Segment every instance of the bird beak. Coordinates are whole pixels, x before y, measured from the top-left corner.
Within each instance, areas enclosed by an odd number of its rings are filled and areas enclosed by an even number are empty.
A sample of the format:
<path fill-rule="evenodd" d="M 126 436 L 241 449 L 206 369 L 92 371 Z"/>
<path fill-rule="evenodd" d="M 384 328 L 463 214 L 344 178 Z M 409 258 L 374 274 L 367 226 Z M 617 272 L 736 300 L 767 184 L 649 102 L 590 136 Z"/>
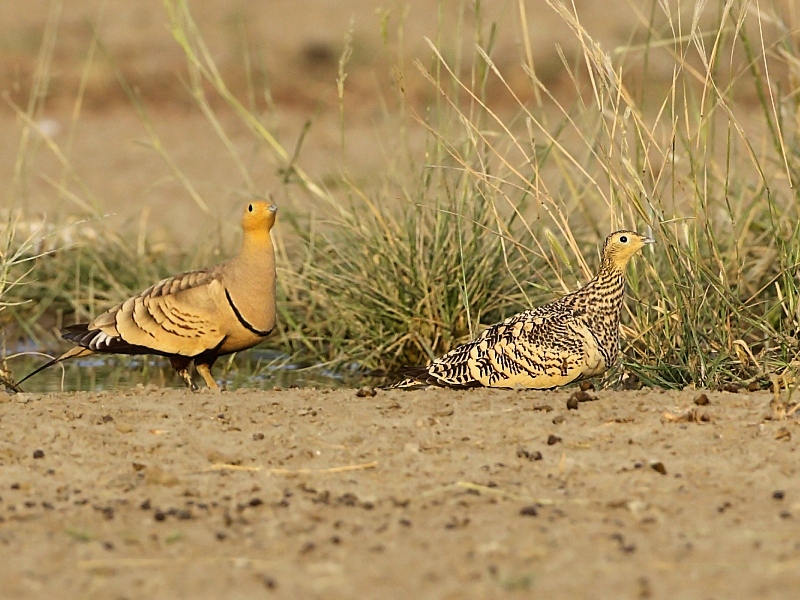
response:
<path fill-rule="evenodd" d="M 649 238 L 644 238 L 643 241 L 644 244 L 652 244 L 656 243 L 656 239 L 652 238 L 647 237 Z"/>
<path fill-rule="evenodd" d="M 272 204 L 268 207 L 268 210 L 272 213 L 276 213 L 278 209 L 276 205 Z"/>

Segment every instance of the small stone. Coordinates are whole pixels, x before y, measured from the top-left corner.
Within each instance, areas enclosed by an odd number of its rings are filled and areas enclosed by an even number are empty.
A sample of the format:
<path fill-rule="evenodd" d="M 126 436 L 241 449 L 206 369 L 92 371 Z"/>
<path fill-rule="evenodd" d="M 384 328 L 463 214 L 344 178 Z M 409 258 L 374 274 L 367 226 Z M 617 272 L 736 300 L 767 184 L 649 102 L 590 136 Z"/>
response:
<path fill-rule="evenodd" d="M 667 475 L 667 471 L 664 465 L 661 461 L 651 462 L 650 467 L 657 472 L 663 475 Z"/>
<path fill-rule="evenodd" d="M 755 392 L 760 390 L 761 388 L 758 382 L 753 381 L 749 385 L 748 383 L 747 390 L 750 392 Z"/>
<path fill-rule="evenodd" d="M 314 550 L 316 546 L 314 542 L 310 541 L 309 541 L 305 543 L 304 543 L 302 547 L 300 549 L 300 554 L 303 555 L 307 554 Z"/>
<path fill-rule="evenodd" d="M 265 439 L 265 435 L 264 434 L 260 432 L 255 432 L 257 433 L 253 433 L 252 438 L 255 441 L 259 441 Z"/>
<path fill-rule="evenodd" d="M 562 441 L 562 438 L 558 436 L 551 434 L 550 434 L 547 439 L 547 445 L 553 445 Z"/>
<path fill-rule="evenodd" d="M 720 390 L 732 393 L 737 393 L 741 391 L 742 387 L 739 383 L 733 382 L 728 382 L 723 384 L 719 388 Z"/>
<path fill-rule="evenodd" d="M 519 514 L 523 516 L 534 516 L 534 517 L 538 515 L 538 507 L 535 505 L 529 505 L 520 509 Z"/>
<path fill-rule="evenodd" d="M 694 399 L 694 404 L 698 406 L 705 406 L 709 404 L 710 403 L 709 399 L 705 393 L 702 393 Z"/>
<path fill-rule="evenodd" d="M 45 455 L 43 450 L 42 449 L 38 449 L 33 452 L 33 458 L 35 459 L 39 459 L 44 458 Z"/>
<path fill-rule="evenodd" d="M 597 397 L 590 394 L 586 390 L 581 390 L 573 393 L 572 395 L 577 401 L 581 403 L 585 402 L 596 401 Z"/>
<path fill-rule="evenodd" d="M 517 450 L 517 457 L 526 459 L 532 461 L 542 460 L 542 455 L 540 451 L 535 451 L 531 452 L 526 448 L 521 446 Z"/>
<path fill-rule="evenodd" d="M 785 496 L 785 492 L 782 490 L 775 490 L 772 494 L 772 498 L 776 500 L 783 500 Z"/>
<path fill-rule="evenodd" d="M 630 374 L 626 374 L 622 379 L 622 390 L 639 390 L 644 386 L 637 375 L 632 373 Z"/>
<path fill-rule="evenodd" d="M 552 423 L 555 424 L 560 424 L 564 422 L 566 418 L 562 415 L 558 415 L 552 419 Z"/>
<path fill-rule="evenodd" d="M 356 393 L 356 397 L 372 397 L 376 396 L 376 391 L 374 387 L 365 386 L 358 389 Z"/>
<path fill-rule="evenodd" d="M 568 410 L 577 410 L 579 406 L 579 402 L 575 394 L 574 394 L 569 397 L 569 398 L 566 403 L 566 406 Z"/>
<path fill-rule="evenodd" d="M 267 575 L 261 575 L 261 580 L 264 585 L 267 589 L 274 590 L 277 586 L 277 582 L 274 578 Z"/>
<path fill-rule="evenodd" d="M 595 388 L 594 384 L 590 381 L 582 381 L 580 384 L 580 390 L 585 392 L 590 390 L 594 390 Z"/>

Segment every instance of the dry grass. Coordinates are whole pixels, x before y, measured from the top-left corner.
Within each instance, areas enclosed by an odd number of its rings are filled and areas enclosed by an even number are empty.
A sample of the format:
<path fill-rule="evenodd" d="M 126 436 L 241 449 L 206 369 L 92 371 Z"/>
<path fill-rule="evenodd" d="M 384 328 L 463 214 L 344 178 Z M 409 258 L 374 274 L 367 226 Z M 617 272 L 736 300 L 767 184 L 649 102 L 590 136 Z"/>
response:
<path fill-rule="evenodd" d="M 424 125 L 428 132 L 424 163 L 407 149 L 391 161 L 378 191 L 366 193 L 345 175 L 335 193 L 302 169 L 302 153 L 285 148 L 253 109 L 228 89 L 184 2 L 165 0 L 170 27 L 186 58 L 189 91 L 241 173 L 249 194 L 260 194 L 214 108 L 221 100 L 281 167 L 288 197 L 309 193 L 334 216 L 323 221 L 313 214 L 282 215 L 293 244 L 280 248 L 281 331 L 270 343 L 302 362 L 329 367 L 389 371 L 400 364 L 424 362 L 506 315 L 549 299 L 586 281 L 597 263 L 597 246 L 607 233 L 622 226 L 654 234 L 659 244 L 629 267 L 631 301 L 624 317 L 624 367 L 646 383 L 668 387 L 766 379 L 769 374 L 797 363 L 800 346 L 798 178 L 800 174 L 800 50 L 797 46 L 798 15 L 788 7 L 732 3 L 711 7 L 698 2 L 679 14 L 654 1 L 642 14 L 627 46 L 611 49 L 597 44 L 570 4 L 548 0 L 580 43 L 580 57 L 561 57 L 574 89 L 557 95 L 538 78 L 527 27 L 513 33 L 522 41 L 519 63 L 527 75 L 528 95 L 520 97 L 518 84 L 507 83 L 491 54 L 498 31 L 476 17 L 476 30 L 460 32 L 476 42 L 471 53 L 450 60 L 431 42 L 431 61 L 407 66 L 427 78 L 434 97 L 425 111 L 402 96 L 403 66 L 397 69 L 400 112 Z M 150 283 L 166 271 L 198 259 L 149 254 L 146 245 L 104 234 L 102 247 L 63 249 L 37 264 L 23 295 L 6 291 L 6 298 L 39 297 L 42 310 L 15 309 L 18 321 L 32 335 L 42 312 L 92 312 L 99 301 L 113 300 Z M 154 146 L 201 209 L 204 202 L 151 131 Z M 339 63 L 338 90 L 344 124 L 348 43 Z M 487 100 L 487 83 L 505 90 L 502 112 Z M 23 148 L 15 194 L 22 195 L 25 169 Z M 127 92 L 146 123 L 148 117 L 132 90 Z M 21 111 L 33 126 L 36 103 Z M 655 69 L 672 74 L 666 82 L 650 73 Z M 520 22 L 525 22 L 525 4 L 519 1 Z"/>

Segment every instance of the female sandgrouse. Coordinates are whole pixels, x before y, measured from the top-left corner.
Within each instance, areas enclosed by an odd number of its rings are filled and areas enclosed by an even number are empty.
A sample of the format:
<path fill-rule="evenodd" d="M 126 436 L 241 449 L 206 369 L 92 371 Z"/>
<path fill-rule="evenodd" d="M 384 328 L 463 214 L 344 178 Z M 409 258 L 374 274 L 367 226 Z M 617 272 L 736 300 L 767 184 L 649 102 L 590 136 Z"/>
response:
<path fill-rule="evenodd" d="M 220 389 L 211 374 L 211 368 L 218 357 L 256 346 L 270 334 L 276 323 L 276 278 L 274 250 L 270 234 L 276 219 L 277 207 L 265 202 L 253 202 L 246 206 L 242 214 L 243 243 L 239 255 L 210 268 L 188 272 L 165 279 L 98 316 L 93 321 L 65 327 L 61 337 L 75 344 L 73 348 L 27 375 L 20 383 L 47 367 L 67 359 L 98 353 L 137 354 L 154 354 L 168 357 L 173 367 L 190 388 L 197 389 L 188 370 L 192 361 L 209 388 Z"/>
<path fill-rule="evenodd" d="M 595 277 L 582 288 L 549 304 L 517 314 L 485 330 L 478 338 L 455 348 L 425 367 L 410 367 L 400 371 L 407 378 L 391 387 L 406 388 L 427 384 L 451 387 L 477 387 L 549 389 L 601 374 L 614 364 L 618 356 L 620 314 L 623 302 L 626 266 L 630 258 L 645 245 L 655 242 L 635 232 L 622 230 L 609 235 L 603 247 L 601 267 Z"/>

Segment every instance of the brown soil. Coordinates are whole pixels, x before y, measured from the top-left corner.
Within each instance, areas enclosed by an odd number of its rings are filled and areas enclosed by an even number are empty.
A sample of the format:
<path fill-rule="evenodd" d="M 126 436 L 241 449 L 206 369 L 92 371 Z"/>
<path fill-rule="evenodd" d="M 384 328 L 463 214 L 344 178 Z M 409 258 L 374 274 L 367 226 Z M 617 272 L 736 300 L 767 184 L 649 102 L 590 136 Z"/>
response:
<path fill-rule="evenodd" d="M 800 491 L 797 418 L 770 420 L 769 394 L 708 393 L 709 405 L 693 405 L 697 392 L 598 392 L 597 399 L 567 411 L 568 392 L 449 391 L 383 392 L 359 398 L 354 390 L 237 391 L 216 395 L 147 387 L 121 392 L 0 396 L 0 598 L 475 598 L 788 598 L 800 589 Z M 185 60 L 169 34 L 160 0 L 124 4 L 88 1 L 63 5 L 47 101 L 36 118 L 47 126 L 72 167 L 67 170 L 37 138 L 27 146 L 25 193 L 16 200 L 27 212 L 45 211 L 51 220 L 82 210 L 57 186 L 60 181 L 116 224 L 186 248 L 217 227 L 216 219 L 198 219 L 189 196 L 157 154 L 141 119 L 121 91 L 108 59 L 86 62 L 94 26 L 125 79 L 139 90 L 161 143 L 230 231 L 237 231 L 236 217 L 248 187 L 184 89 Z M 359 181 L 378 182 L 400 125 L 391 110 L 394 91 L 374 2 L 285 2 L 264 4 L 211 0 L 194 5 L 199 26 L 233 90 L 247 97 L 241 46 L 246 38 L 255 65 L 263 58 L 274 106 L 259 108 L 272 132 L 292 151 L 307 120 L 313 121 L 300 161 L 316 180 L 334 179 L 344 167 Z M 0 2 L 0 90 L 11 103 L 27 106 L 51 2 Z M 392 6 L 389 52 L 404 56 L 411 102 L 421 105 L 435 93 L 412 65 L 415 58 L 431 62 L 423 36 L 438 37 L 433 3 L 414 0 L 407 16 L 403 49 L 396 36 L 403 6 Z M 565 75 L 555 45 L 573 58 L 577 43 L 553 12 L 527 5 L 538 75 L 556 90 Z M 627 3 L 578 3 L 583 20 L 608 51 L 628 42 L 637 17 Z M 247 163 L 256 190 L 279 190 L 280 166 L 217 100 L 220 119 Z M 496 59 L 520 94 L 531 88 L 521 73 L 517 3 L 497 3 L 502 16 Z M 10 186 L 23 137 L 21 121 L 7 102 L 0 102 L 0 180 Z M 341 153 L 334 72 L 352 15 L 355 51 L 347 83 L 347 157 Z M 444 46 L 452 53 L 460 3 L 445 3 Z M 670 80 L 672 63 L 652 56 L 650 69 Z M 408 118 L 412 150 L 420 148 L 424 128 Z M 87 87 L 77 122 L 71 115 L 84 71 Z M 495 107 L 509 101 L 499 85 L 490 95 Z M 309 198 L 295 208 L 313 212 L 322 209 Z M 677 419 L 693 408 L 694 420 Z"/>
<path fill-rule="evenodd" d="M 696 406 L 697 391 L 592 392 L 596 399 L 566 410 L 571 392 L 461 391 L 385 391 L 359 396 L 355 390 L 236 391 L 217 395 L 144 387 L 125 393 L 20 394 L 1 398 L 0 491 L 0 598 L 502 598 L 789 598 L 800 588 L 800 491 L 797 418 L 771 419 L 770 394 L 706 393 L 710 403 Z"/>

